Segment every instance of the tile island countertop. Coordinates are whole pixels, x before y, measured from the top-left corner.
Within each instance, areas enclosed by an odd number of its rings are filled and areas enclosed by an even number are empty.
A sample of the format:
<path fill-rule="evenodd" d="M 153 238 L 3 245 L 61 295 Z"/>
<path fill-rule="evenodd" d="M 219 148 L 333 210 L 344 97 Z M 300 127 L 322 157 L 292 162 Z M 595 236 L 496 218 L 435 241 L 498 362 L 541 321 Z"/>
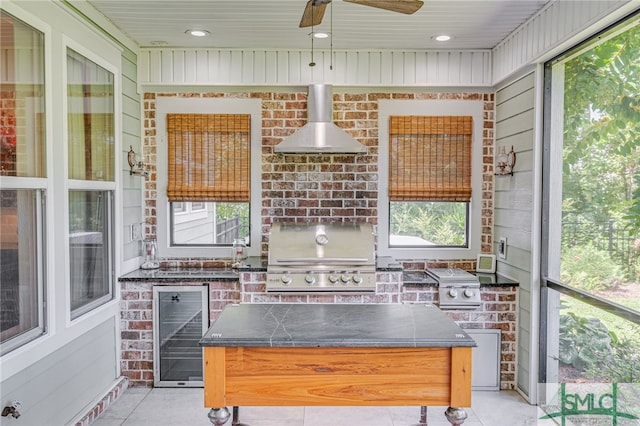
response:
<path fill-rule="evenodd" d="M 432 305 L 417 304 L 235 304 L 228 305 L 200 341 L 200 346 L 285 347 L 377 347 L 381 348 L 400 347 L 476 347 L 476 342 L 438 308 Z"/>

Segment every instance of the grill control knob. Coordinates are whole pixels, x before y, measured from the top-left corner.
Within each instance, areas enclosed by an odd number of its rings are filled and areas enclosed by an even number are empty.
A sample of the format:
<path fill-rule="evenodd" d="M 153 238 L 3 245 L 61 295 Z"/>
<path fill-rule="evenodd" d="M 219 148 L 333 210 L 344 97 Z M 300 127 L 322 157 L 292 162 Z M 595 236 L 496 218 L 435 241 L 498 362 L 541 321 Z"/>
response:
<path fill-rule="evenodd" d="M 448 291 L 449 296 L 452 298 L 456 298 L 458 295 L 458 291 L 456 289 L 452 288 Z"/>
<path fill-rule="evenodd" d="M 475 292 L 471 289 L 465 289 L 463 294 L 466 298 L 470 298 L 474 296 L 475 294 Z"/>
<path fill-rule="evenodd" d="M 283 275 L 281 278 L 281 282 L 285 285 L 291 284 L 292 280 L 291 276 L 287 275 Z"/>
<path fill-rule="evenodd" d="M 335 275 L 329 275 L 328 279 L 330 283 L 334 284 L 338 282 L 339 277 Z"/>
<path fill-rule="evenodd" d="M 319 245 L 323 246 L 327 244 L 328 244 L 329 240 L 327 235 L 325 234 L 318 234 L 315 239 L 315 242 Z"/>
<path fill-rule="evenodd" d="M 362 283 L 363 282 L 363 278 L 362 277 L 358 275 L 354 275 L 352 279 L 354 283 L 354 284 L 358 285 Z"/>
<path fill-rule="evenodd" d="M 342 275 L 341 276 L 341 280 L 343 284 L 348 284 L 351 280 L 351 279 L 348 275 L 344 274 Z"/>
<path fill-rule="evenodd" d="M 315 282 L 315 278 L 313 274 L 307 274 L 305 277 L 305 282 L 310 285 L 314 284 Z"/>

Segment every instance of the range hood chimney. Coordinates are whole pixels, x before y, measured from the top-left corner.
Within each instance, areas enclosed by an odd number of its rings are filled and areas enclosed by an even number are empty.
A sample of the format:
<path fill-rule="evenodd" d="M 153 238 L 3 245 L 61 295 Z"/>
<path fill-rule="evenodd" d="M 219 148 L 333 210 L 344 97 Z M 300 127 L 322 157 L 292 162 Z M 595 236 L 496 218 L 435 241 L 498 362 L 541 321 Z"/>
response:
<path fill-rule="evenodd" d="M 311 84 L 309 87 L 307 103 L 308 122 L 293 134 L 287 137 L 274 148 L 274 152 L 285 153 L 341 153 L 350 154 L 365 153 L 368 149 L 332 122 L 332 86 L 323 84 Z"/>

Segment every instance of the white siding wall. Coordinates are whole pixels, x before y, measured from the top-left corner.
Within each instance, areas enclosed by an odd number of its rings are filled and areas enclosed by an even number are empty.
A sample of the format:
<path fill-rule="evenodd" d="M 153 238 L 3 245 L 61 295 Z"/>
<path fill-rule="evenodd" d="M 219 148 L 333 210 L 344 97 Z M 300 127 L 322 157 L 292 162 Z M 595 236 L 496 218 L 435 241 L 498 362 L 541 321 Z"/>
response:
<path fill-rule="evenodd" d="M 375 86 L 399 86 L 486 87 L 491 85 L 491 54 L 489 50 L 428 52 L 419 51 L 334 51 L 333 71 L 329 70 L 330 60 L 329 51 L 319 51 L 314 53 L 315 67 L 307 66 L 311 60 L 310 51 L 302 50 L 246 50 L 141 48 L 139 67 L 140 84 L 159 85 L 235 85 L 250 86 L 307 85 L 311 83 L 324 83 L 342 85 Z"/>
<path fill-rule="evenodd" d="M 130 50 L 125 48 L 122 55 L 122 142 L 121 157 L 125 160 L 131 146 L 136 153 L 143 153 L 141 133 L 141 101 L 137 83 L 137 55 Z M 130 175 L 128 162 L 123 160 L 122 167 L 123 184 L 122 189 L 122 236 L 123 246 L 122 250 L 123 266 L 123 273 L 138 267 L 141 253 L 141 242 L 132 240 L 131 229 L 132 225 L 143 221 L 142 193 L 146 178 L 135 175 Z"/>
<path fill-rule="evenodd" d="M 2 402 L 5 406 L 12 400 L 19 400 L 22 404 L 21 415 L 18 420 L 7 417 L 0 417 L 0 425 L 63 425 L 82 415 L 89 405 L 108 391 L 117 376 L 116 368 L 117 352 L 115 318 L 111 318 L 57 350 L 49 354 L 37 363 L 20 373 L 2 381 Z"/>
<path fill-rule="evenodd" d="M 532 314 L 532 307 L 537 307 L 538 292 L 532 288 L 532 270 L 537 267 L 532 264 L 532 233 L 534 217 L 535 171 L 536 163 L 535 156 L 536 134 L 535 130 L 536 98 L 534 73 L 531 73 L 499 90 L 496 95 L 496 152 L 503 147 L 508 152 L 513 145 L 517 160 L 513 176 L 495 176 L 494 217 L 494 252 L 497 252 L 497 243 L 500 237 L 507 237 L 507 259 L 498 259 L 497 271 L 516 280 L 519 284 L 517 371 L 516 383 L 519 390 L 529 397 L 535 382 L 531 383 L 530 372 L 537 371 L 537 366 L 532 365 L 532 351 L 535 359 L 537 348 L 532 343 L 532 335 L 536 335 L 537 325 Z"/>

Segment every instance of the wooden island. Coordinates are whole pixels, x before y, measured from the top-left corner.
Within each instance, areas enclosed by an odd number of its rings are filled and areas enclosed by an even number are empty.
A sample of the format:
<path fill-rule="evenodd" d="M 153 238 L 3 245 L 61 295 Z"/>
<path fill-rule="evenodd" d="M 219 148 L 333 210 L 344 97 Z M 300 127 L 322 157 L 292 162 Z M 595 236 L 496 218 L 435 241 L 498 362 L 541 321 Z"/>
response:
<path fill-rule="evenodd" d="M 204 382 L 205 406 L 210 407 L 209 418 L 213 424 L 224 425 L 231 416 L 226 406 L 450 406 L 444 413 L 451 424 L 462 424 L 467 416 L 463 407 L 471 407 L 471 372 L 473 339 L 435 306 L 419 304 L 242 304 L 227 306 L 200 341 L 204 349 Z"/>

